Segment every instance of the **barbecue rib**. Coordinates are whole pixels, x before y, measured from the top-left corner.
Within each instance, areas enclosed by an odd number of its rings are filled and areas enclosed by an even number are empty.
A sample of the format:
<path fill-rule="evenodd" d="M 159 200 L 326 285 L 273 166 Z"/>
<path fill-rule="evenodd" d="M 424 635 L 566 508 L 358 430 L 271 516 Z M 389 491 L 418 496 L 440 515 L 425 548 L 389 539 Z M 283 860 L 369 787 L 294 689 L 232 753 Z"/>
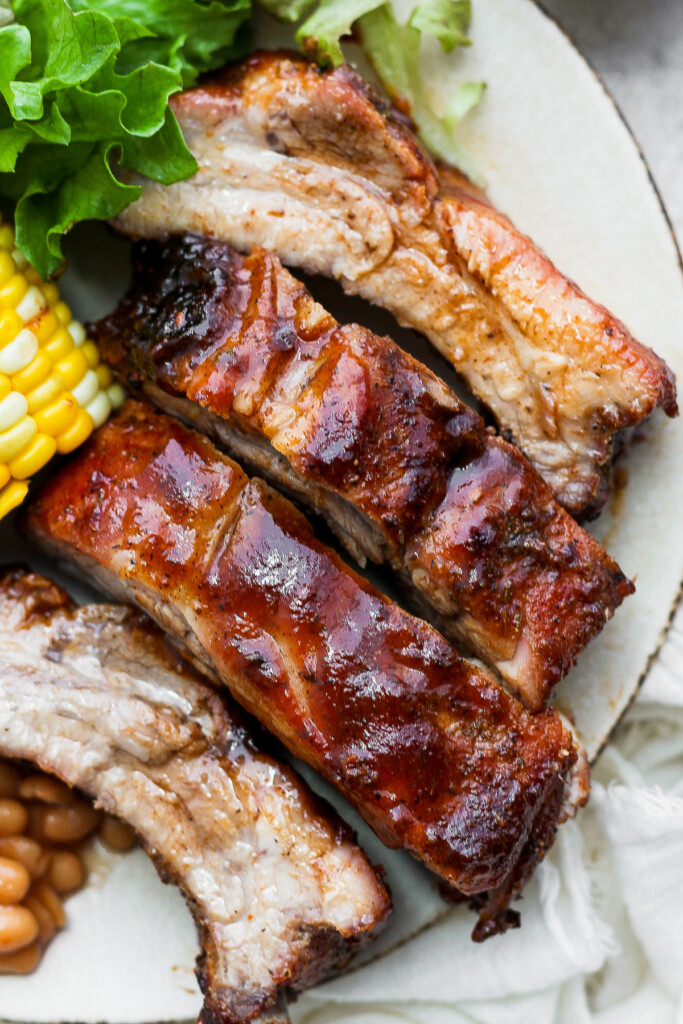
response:
<path fill-rule="evenodd" d="M 552 839 L 577 751 L 558 717 L 548 710 L 533 716 L 474 665 L 462 660 L 438 633 L 384 598 L 314 538 L 308 522 L 290 503 L 259 480 L 251 480 L 205 438 L 143 404 L 131 401 L 43 488 L 27 513 L 28 531 L 53 555 L 76 564 L 112 593 L 131 598 L 156 618 L 199 665 L 229 686 L 234 696 L 294 752 L 340 789 L 388 846 L 406 848 L 463 893 L 471 895 L 499 887 L 510 897 Z"/>
<path fill-rule="evenodd" d="M 577 517 L 597 514 L 607 495 L 613 457 L 626 442 L 629 432 L 661 405 L 670 416 L 676 413 L 674 378 L 663 362 L 633 339 L 621 323 L 589 299 L 455 171 L 445 167 L 440 176 L 409 130 L 386 110 L 379 97 L 347 66 L 324 72 L 302 58 L 284 54 L 259 54 L 171 101 L 187 141 L 200 166 L 196 176 L 169 188 L 144 180 L 142 198 L 117 217 L 117 226 L 134 235 L 156 235 L 186 230 L 217 236 L 245 251 L 257 243 L 276 253 L 284 262 L 338 278 L 345 289 L 389 309 L 400 322 L 422 331 L 453 364 L 473 391 L 492 411 L 504 435 L 524 451 L 562 504 Z"/>
<path fill-rule="evenodd" d="M 365 857 L 333 813 L 325 811 L 291 769 L 256 750 L 240 712 L 207 686 L 173 653 L 155 627 L 139 613 L 119 606 L 91 605 L 76 610 L 64 592 L 44 578 L 14 570 L 0 578 L 0 750 L 3 755 L 31 760 L 92 796 L 102 808 L 133 824 L 164 879 L 180 885 L 195 920 L 203 948 L 197 973 L 205 999 L 202 1024 L 242 1024 L 277 1004 L 285 993 L 310 985 L 343 963 L 390 910 L 388 896 Z"/>
<path fill-rule="evenodd" d="M 154 401 L 218 440 L 236 457 L 324 515 L 347 548 L 360 561 L 388 562 L 442 631 L 494 667 L 530 708 L 538 709 L 584 647 L 633 587 L 599 545 L 554 502 L 549 490 L 516 449 L 485 431 L 482 421 L 433 375 L 387 338 L 380 338 L 356 325 L 341 328 L 275 258 L 261 250 L 243 258 L 225 244 L 193 237 L 138 243 L 134 251 L 135 285 L 118 310 L 92 329 L 106 359 Z"/>

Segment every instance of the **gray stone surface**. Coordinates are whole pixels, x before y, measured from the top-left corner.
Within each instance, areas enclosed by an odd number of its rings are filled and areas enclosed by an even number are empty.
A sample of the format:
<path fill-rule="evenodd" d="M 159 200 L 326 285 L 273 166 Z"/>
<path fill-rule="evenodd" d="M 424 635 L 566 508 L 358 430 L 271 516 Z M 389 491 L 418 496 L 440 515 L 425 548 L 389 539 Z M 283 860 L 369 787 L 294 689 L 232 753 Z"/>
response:
<path fill-rule="evenodd" d="M 559 22 L 602 78 L 620 107 L 644 153 L 678 236 L 679 244 L 683 246 L 683 0 L 543 0 L 543 5 Z"/>

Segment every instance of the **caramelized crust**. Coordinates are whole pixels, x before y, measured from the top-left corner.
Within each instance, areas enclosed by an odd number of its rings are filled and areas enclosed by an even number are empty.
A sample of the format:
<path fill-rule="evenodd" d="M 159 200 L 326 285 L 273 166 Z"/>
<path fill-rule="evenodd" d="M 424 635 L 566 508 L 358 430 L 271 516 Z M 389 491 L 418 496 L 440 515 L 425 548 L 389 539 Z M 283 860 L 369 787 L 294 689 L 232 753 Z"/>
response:
<path fill-rule="evenodd" d="M 504 436 L 520 447 L 550 486 L 557 499 L 576 517 L 596 514 L 607 496 L 612 460 L 633 429 L 661 405 L 672 416 L 676 411 L 674 376 L 657 356 L 634 340 L 622 324 L 590 300 L 472 186 L 448 167 L 438 173 L 410 131 L 389 113 L 378 96 L 348 66 L 325 71 L 293 55 L 261 53 L 171 101 L 200 170 L 191 180 L 167 187 L 144 180 L 142 198 L 119 216 L 116 224 L 133 235 L 157 235 L 186 229 L 218 237 L 245 251 L 258 243 L 278 255 L 284 262 L 338 278 L 345 289 L 389 309 L 401 322 L 425 333 L 492 412 Z"/>
<path fill-rule="evenodd" d="M 287 766 L 258 750 L 242 712 L 189 669 L 150 621 L 129 607 L 95 604 L 76 609 L 66 594 L 48 579 L 18 570 L 4 570 L 0 577 L 0 751 L 7 756 L 30 760 L 91 796 L 99 806 L 132 824 L 164 880 L 179 886 L 194 917 L 202 947 L 197 973 L 204 996 L 201 1024 L 245 1024 L 345 964 L 391 909 L 387 893 L 346 827 Z"/>
<path fill-rule="evenodd" d="M 287 501 L 218 452 L 208 440 L 143 404 L 130 402 L 41 491 L 27 513 L 28 530 L 51 552 L 76 562 L 112 592 L 129 596 L 158 620 L 193 659 L 229 687 L 235 697 L 298 756 L 317 769 L 352 802 L 386 845 L 408 849 L 449 883 L 469 895 L 503 886 L 508 898 L 552 839 L 570 770 L 578 756 L 571 737 L 553 711 L 530 714 L 476 666 L 461 659 L 439 634 L 383 597 L 315 539 L 305 518 Z"/>
<path fill-rule="evenodd" d="M 340 326 L 276 260 L 261 249 L 245 258 L 223 243 L 189 236 L 138 243 L 134 250 L 135 285 L 117 311 L 92 328 L 106 359 L 151 399 L 216 438 L 231 453 L 322 514 L 355 558 L 391 564 L 417 603 L 448 637 L 460 643 L 493 667 L 530 708 L 539 708 L 547 699 L 551 689 L 632 588 L 612 558 L 555 503 L 549 489 L 517 450 L 487 432 L 479 416 L 462 404 L 437 377 L 391 342 L 357 325 Z"/>

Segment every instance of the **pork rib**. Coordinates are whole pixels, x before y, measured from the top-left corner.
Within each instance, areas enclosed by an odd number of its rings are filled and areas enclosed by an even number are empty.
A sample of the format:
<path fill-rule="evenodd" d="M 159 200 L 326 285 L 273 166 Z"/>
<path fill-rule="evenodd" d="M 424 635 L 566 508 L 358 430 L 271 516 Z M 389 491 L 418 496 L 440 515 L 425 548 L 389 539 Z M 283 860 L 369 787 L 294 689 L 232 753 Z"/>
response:
<path fill-rule="evenodd" d="M 317 769 L 353 803 L 386 845 L 405 848 L 467 896 L 502 887 L 510 896 L 551 841 L 577 752 L 571 737 L 553 711 L 530 714 L 476 666 L 461 659 L 439 634 L 383 597 L 314 538 L 307 520 L 284 498 L 245 473 L 203 437 L 141 403 L 130 402 L 42 490 L 28 511 L 27 527 L 50 553 L 75 563 L 115 595 L 126 595 L 152 614 L 201 666 L 228 685 L 235 697 L 298 756 Z"/>
<path fill-rule="evenodd" d="M 203 950 L 197 973 L 204 996 L 203 1024 L 244 1024 L 280 1002 L 285 993 L 306 987 L 343 964 L 390 910 L 389 898 L 369 863 L 333 813 L 320 805 L 294 771 L 256 749 L 240 710 L 227 703 L 180 660 L 154 626 L 138 612 L 120 606 L 91 605 L 76 609 L 64 592 L 46 578 L 6 569 L 0 579 L 0 750 L 3 755 L 31 760 L 94 798 L 99 806 L 132 824 L 165 880 L 180 885 L 196 922 Z"/>
<path fill-rule="evenodd" d="M 439 629 L 491 665 L 528 706 L 537 709 L 632 587 L 602 548 L 555 503 L 547 487 L 515 448 L 486 432 L 480 418 L 457 399 L 441 381 L 387 338 L 380 338 L 358 325 L 340 327 L 274 257 L 260 249 L 243 258 L 224 243 L 188 236 L 138 243 L 134 251 L 135 286 L 116 312 L 92 328 L 107 361 L 155 402 L 219 441 L 230 453 L 324 515 L 333 530 L 359 562 L 388 562 Z"/>
<path fill-rule="evenodd" d="M 338 278 L 347 292 L 360 295 L 390 310 L 400 322 L 423 332 L 458 370 L 471 389 L 492 411 L 505 437 L 521 447 L 562 504 L 577 517 L 596 514 L 607 496 L 612 458 L 625 443 L 629 432 L 661 405 L 671 416 L 676 412 L 674 378 L 664 363 L 632 338 L 622 323 L 590 300 L 468 182 L 448 167 L 438 173 L 409 130 L 388 112 L 380 99 L 348 66 L 326 71 L 294 55 L 261 53 L 172 100 L 188 145 L 200 163 L 197 175 L 169 188 L 144 180 L 142 198 L 117 217 L 118 227 L 134 235 L 156 235 L 186 230 L 216 236 L 247 252 L 256 243 L 275 253 L 286 263 Z"/>

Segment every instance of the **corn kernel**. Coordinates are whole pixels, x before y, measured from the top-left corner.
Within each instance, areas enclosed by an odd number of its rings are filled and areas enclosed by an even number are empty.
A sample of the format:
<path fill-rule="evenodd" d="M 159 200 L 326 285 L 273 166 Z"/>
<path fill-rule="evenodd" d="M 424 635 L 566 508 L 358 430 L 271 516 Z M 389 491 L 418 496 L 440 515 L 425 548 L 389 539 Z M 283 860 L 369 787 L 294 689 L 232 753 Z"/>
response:
<path fill-rule="evenodd" d="M 59 323 L 53 311 L 48 309 L 35 319 L 31 326 L 32 331 L 35 333 L 41 346 L 47 343 L 59 328 Z"/>
<path fill-rule="evenodd" d="M 68 329 L 76 346 L 80 346 L 86 341 L 86 334 L 83 325 L 77 321 L 73 321 L 68 325 Z"/>
<path fill-rule="evenodd" d="M 9 463 L 17 457 L 32 440 L 37 432 L 36 422 L 32 417 L 27 416 L 11 428 L 0 433 L 0 462 Z"/>
<path fill-rule="evenodd" d="M 85 408 L 94 399 L 98 392 L 99 388 L 99 381 L 96 372 L 89 369 L 77 385 L 71 389 L 71 393 L 81 407 Z"/>
<path fill-rule="evenodd" d="M 41 289 L 43 288 L 43 282 L 36 270 L 32 266 L 28 265 L 24 272 L 29 284 L 34 285 Z"/>
<path fill-rule="evenodd" d="M 94 369 L 100 363 L 100 354 L 96 344 L 92 340 L 88 340 L 81 346 L 81 350 L 85 356 L 90 367 Z"/>
<path fill-rule="evenodd" d="M 41 384 L 49 377 L 52 372 L 52 363 L 49 357 L 46 353 L 38 351 L 33 360 L 21 371 L 12 377 L 11 384 L 15 391 L 20 392 L 25 395 Z"/>
<path fill-rule="evenodd" d="M 36 318 L 48 307 L 41 291 L 32 284 L 27 290 L 24 296 L 17 306 L 16 311 L 24 323 L 26 323 Z"/>
<path fill-rule="evenodd" d="M 4 399 L 12 390 L 13 386 L 12 382 L 9 377 L 3 374 L 0 374 L 0 401 Z"/>
<path fill-rule="evenodd" d="M 125 401 L 126 397 L 126 393 L 123 387 L 119 383 L 115 383 L 107 389 L 107 394 L 110 400 L 113 409 L 119 409 Z"/>
<path fill-rule="evenodd" d="M 95 369 L 96 374 L 99 382 L 99 385 L 102 390 L 106 390 L 112 383 L 113 379 L 111 369 L 104 363 L 99 363 Z"/>
<path fill-rule="evenodd" d="M 28 404 L 24 395 L 17 391 L 11 391 L 0 403 L 0 432 L 8 430 L 13 427 L 28 414 Z"/>
<path fill-rule="evenodd" d="M 7 309 L 15 309 L 24 297 L 29 287 L 23 274 L 15 273 L 0 290 L 0 304 Z"/>
<path fill-rule="evenodd" d="M 66 328 L 60 328 L 53 336 L 44 347 L 44 349 L 55 364 L 60 361 L 73 349 L 73 339 Z"/>
<path fill-rule="evenodd" d="M 37 433 L 33 440 L 21 454 L 9 464 L 9 471 L 16 480 L 26 480 L 42 469 L 53 456 L 58 448 L 55 438 L 45 434 Z"/>
<path fill-rule="evenodd" d="M 0 519 L 22 503 L 28 492 L 28 485 L 22 482 L 15 481 L 11 481 L 0 492 Z"/>
<path fill-rule="evenodd" d="M 35 420 L 39 431 L 58 438 L 73 425 L 77 417 L 79 408 L 72 396 L 66 393 L 35 413 Z"/>
<path fill-rule="evenodd" d="M 71 311 L 66 303 L 62 301 L 58 301 L 54 307 L 54 311 L 61 326 L 66 327 L 71 323 L 72 317 Z"/>
<path fill-rule="evenodd" d="M 26 397 L 28 402 L 29 413 L 32 415 L 59 397 L 65 391 L 61 380 L 57 375 L 52 375 L 40 385 L 27 393 Z"/>
<path fill-rule="evenodd" d="M 13 340 L 22 329 L 23 323 L 14 310 L 4 310 L 0 309 L 0 347 L 1 347 Z"/>
<path fill-rule="evenodd" d="M 112 408 L 111 400 L 106 392 L 102 391 L 98 391 L 96 395 L 85 408 L 88 413 L 91 417 L 95 427 L 101 426 L 106 420 L 111 412 Z"/>
<path fill-rule="evenodd" d="M 89 370 L 87 361 L 80 349 L 74 348 L 67 356 L 56 364 L 55 370 L 63 382 L 66 389 L 71 390 L 80 382 Z"/>
<path fill-rule="evenodd" d="M 4 286 L 16 272 L 16 267 L 10 253 L 3 249 L 0 244 L 0 267 L 0 287 Z"/>
<path fill-rule="evenodd" d="M 0 372 L 11 376 L 18 373 L 31 363 L 38 351 L 38 342 L 34 334 L 27 329 L 22 329 L 17 335 L 14 340 L 0 349 Z"/>
<path fill-rule="evenodd" d="M 0 464 L 0 491 L 10 479 L 11 475 L 9 468 L 5 464 Z"/>
<path fill-rule="evenodd" d="M 12 255 L 14 262 L 17 267 L 18 271 L 24 272 L 27 267 L 27 260 L 23 253 L 19 249 L 15 247 L 12 251 Z"/>
<path fill-rule="evenodd" d="M 83 409 L 79 409 L 74 423 L 64 432 L 57 437 L 57 448 L 60 453 L 65 454 L 72 451 L 86 440 L 92 432 L 94 428 L 93 420 L 87 411 Z"/>
<path fill-rule="evenodd" d="M 10 253 L 15 249 L 15 234 L 11 225 L 7 224 L 2 224 L 0 227 L 0 248 Z"/>
<path fill-rule="evenodd" d="M 59 303 L 59 291 L 56 285 L 52 282 L 43 282 L 43 292 L 50 308 L 53 309 Z"/>

